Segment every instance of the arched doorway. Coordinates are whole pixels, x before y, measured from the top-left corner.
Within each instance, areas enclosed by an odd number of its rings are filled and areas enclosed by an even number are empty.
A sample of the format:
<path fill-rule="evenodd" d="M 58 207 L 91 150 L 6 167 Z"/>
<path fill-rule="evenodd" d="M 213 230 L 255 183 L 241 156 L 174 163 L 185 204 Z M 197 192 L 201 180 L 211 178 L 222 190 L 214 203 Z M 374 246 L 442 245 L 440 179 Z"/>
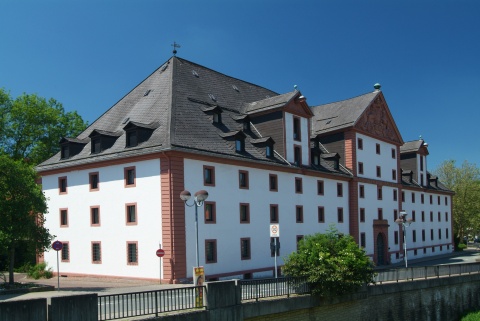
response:
<path fill-rule="evenodd" d="M 384 265 L 386 264 L 385 257 L 385 235 L 382 233 L 378 233 L 376 243 L 376 247 L 377 258 L 376 263 L 377 261 L 377 265 Z"/>

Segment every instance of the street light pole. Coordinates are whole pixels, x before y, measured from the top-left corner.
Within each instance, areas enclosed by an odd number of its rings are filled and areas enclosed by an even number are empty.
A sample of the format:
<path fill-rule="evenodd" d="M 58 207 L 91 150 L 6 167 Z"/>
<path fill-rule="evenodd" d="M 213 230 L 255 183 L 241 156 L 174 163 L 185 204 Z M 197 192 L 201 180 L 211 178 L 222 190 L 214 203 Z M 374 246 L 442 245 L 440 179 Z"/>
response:
<path fill-rule="evenodd" d="M 397 223 L 400 227 L 400 225 L 403 226 L 403 240 L 404 252 L 405 268 L 408 268 L 407 246 L 406 239 L 406 228 L 410 226 L 414 220 L 411 218 L 406 219 L 408 215 L 406 211 L 401 211 L 400 214 L 400 218 L 399 218 L 394 222 Z"/>
<path fill-rule="evenodd" d="M 194 199 L 192 204 L 187 203 L 190 198 L 191 198 L 191 194 L 189 191 L 185 190 L 180 193 L 180 198 L 184 201 L 185 205 L 189 206 L 190 207 L 195 207 L 195 223 L 196 245 L 196 267 L 200 267 L 199 260 L 199 256 L 198 233 L 198 207 L 199 207 L 203 206 L 204 202 L 208 197 L 208 192 L 204 190 L 197 191 L 194 195 Z"/>

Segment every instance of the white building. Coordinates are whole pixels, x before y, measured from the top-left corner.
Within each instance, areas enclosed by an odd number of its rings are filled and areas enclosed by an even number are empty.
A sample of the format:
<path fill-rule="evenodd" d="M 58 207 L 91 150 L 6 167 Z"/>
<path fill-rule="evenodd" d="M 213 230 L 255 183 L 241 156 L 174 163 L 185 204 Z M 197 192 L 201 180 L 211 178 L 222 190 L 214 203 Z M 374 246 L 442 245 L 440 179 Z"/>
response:
<path fill-rule="evenodd" d="M 282 94 L 233 78 L 177 57 L 172 57 L 75 138 L 64 138 L 61 142 L 61 152 L 38 166 L 49 207 L 47 227 L 64 245 L 61 255 L 60 272 L 69 275 L 94 275 L 152 279 L 159 278 L 159 260 L 155 253 L 160 245 L 166 252 L 161 269 L 163 281 L 176 282 L 191 277 L 196 255 L 194 209 L 186 206 L 179 196 L 185 188 L 191 191 L 206 190 L 210 196 L 199 210 L 199 259 L 209 279 L 236 276 L 272 276 L 274 262 L 269 231 L 270 224 L 280 225 L 280 266 L 284 256 L 296 250 L 296 241 L 305 235 L 324 231 L 333 223 L 340 232 L 351 234 L 379 266 L 403 260 L 403 240 L 400 227 L 395 222 L 402 210 L 415 220 L 406 233 L 410 259 L 453 251 L 452 216 L 452 193 L 427 171 L 427 144 L 422 140 L 404 143 L 378 85 L 373 92 L 344 101 L 311 107 L 299 91 Z M 51 249 L 43 259 L 55 268 L 57 254 Z"/>

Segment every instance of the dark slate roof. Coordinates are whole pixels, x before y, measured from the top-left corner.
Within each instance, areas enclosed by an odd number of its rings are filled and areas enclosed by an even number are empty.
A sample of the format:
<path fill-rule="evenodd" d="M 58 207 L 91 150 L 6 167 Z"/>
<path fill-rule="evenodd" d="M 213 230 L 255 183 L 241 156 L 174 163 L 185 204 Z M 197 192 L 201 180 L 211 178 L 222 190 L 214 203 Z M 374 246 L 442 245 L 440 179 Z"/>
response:
<path fill-rule="evenodd" d="M 282 107 L 292 100 L 299 91 L 294 91 L 292 92 L 272 97 L 246 104 L 245 107 L 245 114 L 252 114 L 265 111 L 271 110 Z"/>
<path fill-rule="evenodd" d="M 422 146 L 422 144 L 425 142 L 421 139 L 419 140 L 418 140 L 406 142 L 400 147 L 400 152 L 403 153 L 417 152 Z"/>
<path fill-rule="evenodd" d="M 347 100 L 311 107 L 311 109 L 314 115 L 312 119 L 312 137 L 322 133 L 337 130 L 344 129 L 353 126 L 365 110 L 367 108 L 380 92 L 381 91 L 375 91 L 373 92 L 364 94 Z"/>

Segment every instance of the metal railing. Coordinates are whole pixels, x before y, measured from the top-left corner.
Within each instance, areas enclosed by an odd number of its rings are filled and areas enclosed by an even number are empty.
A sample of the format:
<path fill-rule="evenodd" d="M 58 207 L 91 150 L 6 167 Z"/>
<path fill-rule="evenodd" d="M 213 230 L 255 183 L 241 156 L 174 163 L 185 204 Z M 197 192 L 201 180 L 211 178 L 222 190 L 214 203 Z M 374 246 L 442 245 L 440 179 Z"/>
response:
<path fill-rule="evenodd" d="M 455 264 L 430 266 L 402 268 L 387 270 L 381 270 L 376 272 L 378 273 L 374 278 L 376 283 L 389 282 L 409 281 L 421 279 L 445 277 L 454 275 L 458 275 L 476 273 L 480 273 L 480 263 L 463 263 L 461 264 Z"/>
<path fill-rule="evenodd" d="M 258 301 L 260 298 L 264 298 L 278 296 L 286 296 L 288 297 L 292 294 L 305 294 L 310 293 L 310 288 L 305 279 L 281 277 L 282 278 L 239 280 L 238 283 L 241 289 L 241 300 L 254 300 Z"/>
<path fill-rule="evenodd" d="M 206 292 L 204 286 L 199 286 L 195 287 L 187 287 L 141 292 L 114 294 L 98 296 L 98 321 L 110 320 L 140 316 L 153 314 L 157 317 L 159 313 L 198 308 L 205 307 L 203 298 Z"/>

